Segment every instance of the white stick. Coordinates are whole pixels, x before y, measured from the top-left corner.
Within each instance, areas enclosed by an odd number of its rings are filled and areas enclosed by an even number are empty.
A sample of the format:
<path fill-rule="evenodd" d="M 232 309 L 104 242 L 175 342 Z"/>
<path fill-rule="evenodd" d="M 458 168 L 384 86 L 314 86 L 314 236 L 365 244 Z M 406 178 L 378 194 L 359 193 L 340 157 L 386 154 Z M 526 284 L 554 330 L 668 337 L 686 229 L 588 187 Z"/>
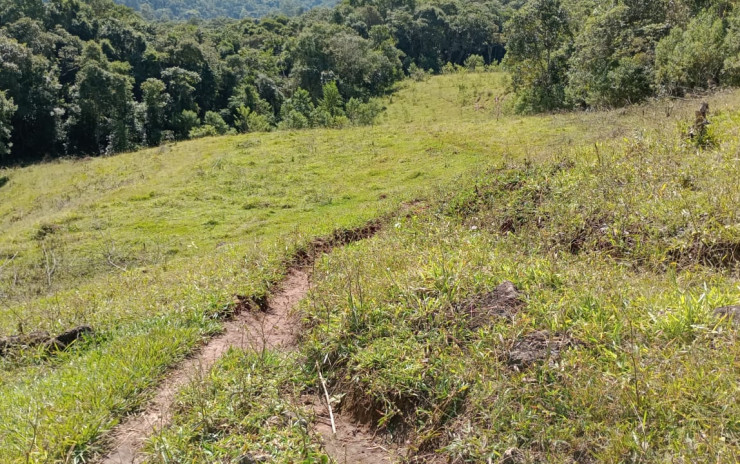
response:
<path fill-rule="evenodd" d="M 321 383 L 324 391 L 329 413 L 331 424 L 333 434 L 336 435 L 336 430 L 334 418 L 329 396 L 324 379 L 321 372 L 318 362 L 316 362 L 316 366 L 318 371 Z"/>

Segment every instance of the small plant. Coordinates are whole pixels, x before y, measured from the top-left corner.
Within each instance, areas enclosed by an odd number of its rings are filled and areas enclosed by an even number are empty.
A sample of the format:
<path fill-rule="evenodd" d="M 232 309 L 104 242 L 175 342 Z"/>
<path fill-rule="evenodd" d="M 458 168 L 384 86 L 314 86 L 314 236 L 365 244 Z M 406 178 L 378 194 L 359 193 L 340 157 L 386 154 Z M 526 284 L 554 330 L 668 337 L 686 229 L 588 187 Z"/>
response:
<path fill-rule="evenodd" d="M 485 67 L 485 62 L 482 56 L 474 54 L 470 56 L 465 60 L 464 65 L 469 71 L 474 72 L 482 71 Z"/>

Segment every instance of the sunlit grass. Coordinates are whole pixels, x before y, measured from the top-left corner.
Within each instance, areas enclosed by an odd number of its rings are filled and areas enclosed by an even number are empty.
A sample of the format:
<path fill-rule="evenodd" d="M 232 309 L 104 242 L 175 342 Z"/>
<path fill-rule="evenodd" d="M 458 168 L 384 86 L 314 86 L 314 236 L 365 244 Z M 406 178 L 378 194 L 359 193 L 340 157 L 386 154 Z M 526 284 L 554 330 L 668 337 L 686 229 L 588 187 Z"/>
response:
<path fill-rule="evenodd" d="M 10 180 L 0 190 L 0 334 L 41 329 L 55 333 L 83 323 L 95 327 L 95 338 L 58 357 L 46 357 L 32 350 L 3 359 L 0 389 L 0 462 L 49 462 L 89 454 L 98 444 L 99 435 L 146 398 L 147 391 L 169 367 L 219 327 L 214 316 L 237 295 L 262 296 L 284 271 L 284 261 L 296 247 L 335 228 L 355 226 L 397 209 L 401 202 L 428 196 L 439 188 L 455 191 L 469 184 L 470 175 L 513 161 L 537 163 L 580 155 L 590 163 L 597 158 L 592 144 L 617 139 L 639 140 L 661 134 L 676 141 L 680 122 L 690 120 L 696 101 L 659 102 L 615 112 L 512 117 L 505 113 L 503 73 L 439 76 L 420 83 L 406 83 L 388 100 L 386 113 L 374 127 L 265 133 L 198 140 L 107 158 L 62 161 L 0 172 Z M 718 123 L 727 139 L 737 136 L 737 115 L 727 111 L 740 100 L 738 93 L 725 93 L 711 98 L 712 109 L 726 111 Z M 712 165 L 685 180 L 702 185 Z M 724 181 L 726 209 L 738 191 Z M 666 322 L 666 331 L 679 330 L 689 316 L 680 316 L 677 322 Z M 648 213 L 675 206 L 662 202 Z M 544 308 L 537 325 L 550 318 Z M 620 172 L 619 157 L 609 169 Z M 691 168 L 702 168 L 698 157 Z M 373 350 L 364 354 L 371 363 Z"/>

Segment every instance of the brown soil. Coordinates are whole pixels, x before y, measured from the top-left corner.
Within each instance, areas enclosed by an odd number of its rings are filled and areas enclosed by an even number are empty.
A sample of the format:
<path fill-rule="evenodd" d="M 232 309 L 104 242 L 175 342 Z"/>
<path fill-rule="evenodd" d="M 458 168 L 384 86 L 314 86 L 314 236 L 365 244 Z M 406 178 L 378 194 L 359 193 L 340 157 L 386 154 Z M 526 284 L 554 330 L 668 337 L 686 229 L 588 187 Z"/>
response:
<path fill-rule="evenodd" d="M 493 322 L 496 318 L 512 319 L 517 312 L 523 307 L 525 303 L 522 295 L 512 282 L 508 281 L 504 281 L 492 291 L 484 294 L 473 296 L 453 306 L 458 314 L 463 314 L 469 318 L 469 327 L 474 330 L 489 324 Z"/>
<path fill-rule="evenodd" d="M 309 266 L 318 254 L 328 252 L 332 248 L 370 237 L 380 229 L 379 223 L 374 222 L 358 229 L 338 231 L 327 239 L 315 241 L 309 248 L 298 253 L 292 262 L 293 266 L 279 287 L 277 292 L 269 298 L 264 311 L 249 311 L 257 305 L 241 303 L 234 318 L 224 324 L 224 333 L 211 339 L 199 352 L 176 367 L 157 388 L 152 399 L 140 413 L 126 417 L 111 433 L 109 453 L 97 462 L 101 464 L 139 464 L 146 459 L 140 450 L 147 439 L 170 422 L 177 392 L 192 380 L 201 377 L 232 347 L 257 350 L 270 349 L 292 349 L 296 346 L 300 323 L 291 312 L 307 294 L 310 288 Z M 339 463 L 375 463 L 394 462 L 395 452 L 390 448 L 380 444 L 367 429 L 354 426 L 350 420 L 342 416 L 335 415 L 337 434 L 332 433 L 325 403 L 322 409 L 320 400 L 315 407 L 317 418 L 317 431 L 324 439 L 327 452 Z"/>
<path fill-rule="evenodd" d="M 541 331 L 533 332 L 516 340 L 508 354 L 508 364 L 513 367 L 522 368 L 528 367 L 538 362 L 545 361 L 555 362 L 560 359 L 561 353 L 566 349 L 578 343 L 566 334 L 554 334 L 543 330 Z"/>
<path fill-rule="evenodd" d="M 241 312 L 233 319 L 225 323 L 223 333 L 212 339 L 196 354 L 179 365 L 159 386 L 151 402 L 138 414 L 130 416 L 113 430 L 111 452 L 99 462 L 103 464 L 137 464 L 145 460 L 140 451 L 146 439 L 169 423 L 176 393 L 193 379 L 200 377 L 206 372 L 232 347 L 258 350 L 280 348 L 289 348 L 295 345 L 298 328 L 298 322 L 291 317 L 291 310 L 309 291 L 309 277 L 306 271 L 299 269 L 292 269 L 288 274 L 275 295 L 268 300 L 267 310 L 261 313 Z"/>
<path fill-rule="evenodd" d="M 306 397 L 304 401 L 312 405 L 316 416 L 315 429 L 323 438 L 325 451 L 339 464 L 373 464 L 394 463 L 400 461 L 403 455 L 403 450 L 393 443 L 385 443 L 368 428 L 356 423 L 345 415 L 333 410 L 336 434 L 332 431 L 331 422 L 325 398 L 319 394 L 311 397 Z"/>

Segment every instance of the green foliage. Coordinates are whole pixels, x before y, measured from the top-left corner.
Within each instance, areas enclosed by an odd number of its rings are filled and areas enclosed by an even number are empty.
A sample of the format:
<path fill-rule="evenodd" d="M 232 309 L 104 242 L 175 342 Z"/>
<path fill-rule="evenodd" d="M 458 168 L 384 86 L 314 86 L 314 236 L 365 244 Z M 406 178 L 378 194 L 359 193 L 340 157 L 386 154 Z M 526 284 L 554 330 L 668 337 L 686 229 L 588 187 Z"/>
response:
<path fill-rule="evenodd" d="M 292 16 L 298 15 L 312 8 L 334 6 L 336 0 L 300 0 L 296 1 L 286 0 L 186 0 L 179 1 L 165 0 L 115 0 L 121 4 L 136 9 L 147 19 L 168 20 L 187 20 L 226 17 L 239 19 L 244 18 L 257 18 L 277 14 Z"/>
<path fill-rule="evenodd" d="M 559 0 L 532 0 L 514 15 L 507 26 L 508 32 L 507 53 L 505 59 L 506 66 L 512 71 L 512 89 L 518 94 L 517 109 L 521 112 L 534 112 L 551 110 L 564 107 L 566 103 L 565 97 L 567 53 L 564 48 L 570 38 L 570 28 L 568 15 Z"/>
<path fill-rule="evenodd" d="M 185 138 L 195 128 L 199 126 L 201 122 L 196 112 L 189 110 L 183 110 L 174 120 L 174 125 L 175 135 L 180 138 Z"/>
<path fill-rule="evenodd" d="M 737 82 L 736 65 L 740 50 L 737 46 L 737 7 L 732 2 L 687 0 L 643 2 L 624 0 L 603 4 L 587 1 L 570 0 L 560 3 L 556 1 L 530 0 L 527 5 L 515 14 L 505 30 L 508 37 L 506 62 L 513 72 L 512 87 L 517 96 L 516 109 L 520 111 L 539 111 L 574 105 L 580 107 L 614 107 L 640 102 L 657 93 L 679 95 L 695 89 L 712 88 L 723 83 Z"/>
<path fill-rule="evenodd" d="M 203 123 L 206 125 L 212 126 L 216 131 L 218 135 L 224 135 L 229 131 L 229 127 L 224 120 L 222 116 L 218 113 L 211 111 L 206 113 Z"/>
<path fill-rule="evenodd" d="M 644 18 L 636 14 L 628 5 L 618 4 L 590 17 L 575 42 L 575 51 L 569 61 L 568 82 L 568 97 L 573 104 L 601 107 L 619 106 L 632 102 L 638 102 L 652 93 L 652 48 L 660 36 L 652 36 L 653 33 L 660 33 L 662 29 L 656 29 L 650 18 Z"/>
<path fill-rule="evenodd" d="M 6 98 L 5 92 L 0 92 L 0 157 L 8 155 L 12 146 L 12 142 L 10 142 L 12 127 L 10 123 L 13 115 L 17 109 L 17 106 L 13 104 L 13 100 Z"/>
<path fill-rule="evenodd" d="M 701 89 L 717 85 L 721 79 L 726 53 L 724 46 L 726 33 L 723 20 L 710 11 L 705 11 L 690 21 L 685 30 L 681 28 L 674 28 L 668 36 L 659 42 L 656 48 L 656 82 L 665 93 L 676 95 L 681 95 L 691 89 Z"/>
<path fill-rule="evenodd" d="M 485 66 L 485 62 L 482 56 L 478 55 L 471 55 L 465 60 L 464 65 L 468 70 L 473 72 L 482 71 Z"/>
<path fill-rule="evenodd" d="M 247 133 L 249 130 L 249 118 L 251 111 L 248 107 L 243 106 L 239 106 L 236 110 L 236 116 L 234 117 L 235 127 L 239 133 Z"/>
<path fill-rule="evenodd" d="M 166 91 L 166 86 L 164 82 L 158 79 L 150 78 L 141 84 L 142 99 L 145 106 L 146 112 L 145 130 L 146 132 L 145 144 L 155 146 L 160 144 L 163 138 L 162 133 L 166 126 L 166 110 L 170 102 L 170 96 Z"/>
<path fill-rule="evenodd" d="M 220 114 L 209 110 L 205 115 L 202 125 L 192 128 L 189 132 L 189 138 L 199 138 L 211 136 L 224 135 L 231 131 L 229 127 Z"/>
<path fill-rule="evenodd" d="M 352 97 L 347 103 L 345 108 L 346 114 L 351 123 L 355 125 L 369 125 L 373 124 L 383 110 L 382 103 L 376 99 L 372 99 L 366 103 L 363 103 L 362 101 Z"/>
<path fill-rule="evenodd" d="M 247 120 L 247 126 L 250 132 L 267 132 L 272 130 L 272 124 L 269 117 L 263 114 L 260 114 L 256 112 L 249 113 Z"/>
<path fill-rule="evenodd" d="M 342 109 L 344 104 L 343 98 L 339 91 L 335 81 L 331 81 L 323 86 L 322 91 L 323 97 L 318 106 L 332 117 L 336 117 L 344 114 Z"/>
<path fill-rule="evenodd" d="M 723 73 L 727 83 L 734 85 L 740 85 L 740 8 L 735 8 L 732 15 L 728 19 L 728 27 L 724 45 L 726 52 Z"/>

